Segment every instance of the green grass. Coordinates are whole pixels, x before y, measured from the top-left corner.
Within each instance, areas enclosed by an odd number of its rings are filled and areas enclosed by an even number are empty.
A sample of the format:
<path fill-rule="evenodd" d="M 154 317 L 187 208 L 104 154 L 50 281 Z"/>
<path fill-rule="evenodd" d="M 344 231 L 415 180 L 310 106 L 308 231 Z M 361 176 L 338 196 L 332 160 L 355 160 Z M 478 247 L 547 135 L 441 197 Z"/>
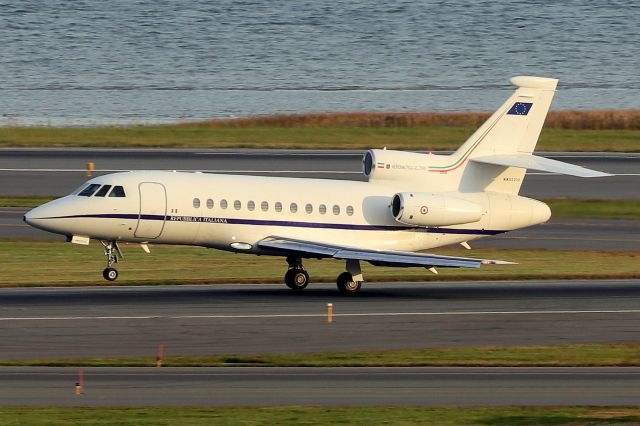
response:
<path fill-rule="evenodd" d="M 324 353 L 286 354 L 219 355 L 197 356 L 166 356 L 163 361 L 164 367 L 228 367 L 232 366 L 289 367 L 405 367 L 428 366 L 539 367 L 640 366 L 640 344 L 584 344 L 576 345 L 498 347 L 398 350 Z M 140 357 L 138 358 L 105 358 L 0 360 L 0 366 L 101 367 L 151 367 L 157 365 L 154 357 Z M 333 318 L 336 323 L 349 320 L 338 315 Z"/>
<path fill-rule="evenodd" d="M 36 207 L 54 199 L 54 197 L 32 197 L 0 197 L 0 207 Z"/>
<path fill-rule="evenodd" d="M 481 249 L 469 251 L 459 248 L 437 249 L 439 254 L 507 260 L 520 263 L 516 265 L 489 265 L 478 269 L 439 269 L 440 275 L 434 275 L 422 268 L 399 268 L 379 267 L 363 264 L 366 281 L 411 281 L 499 279 L 606 278 L 627 278 L 640 277 L 640 252 L 559 251 L 549 250 L 493 250 Z M 231 283 L 281 283 L 287 265 L 282 258 L 229 253 L 197 247 L 163 246 L 151 246 L 151 254 L 146 254 L 135 244 L 122 244 L 125 260 L 117 265 L 121 275 L 117 283 L 122 285 L 145 284 Z M 83 246 L 60 242 L 5 241 L 0 241 L 1 286 L 84 285 L 105 285 L 101 274 L 106 262 L 99 244 Z M 326 259 L 322 260 L 309 259 L 305 261 L 305 267 L 310 272 L 313 282 L 335 282 L 335 277 L 344 269 L 344 262 Z"/>
<path fill-rule="evenodd" d="M 6 426 L 52 425 L 81 424 L 85 426 L 146 425 L 160 426 L 165 425 L 199 426 L 211 424 L 232 426 L 237 425 L 381 425 L 488 426 L 549 425 L 566 426 L 587 425 L 614 425 L 637 424 L 640 420 L 640 409 L 636 407 L 554 407 L 520 408 L 516 407 L 470 408 L 452 407 L 444 408 L 398 407 L 271 407 L 208 408 L 24 408 L 0 408 L 0 423 Z"/>
<path fill-rule="evenodd" d="M 268 127 L 259 125 L 247 127 L 210 127 L 182 125 L 157 126 L 90 128 L 58 128 L 8 127 L 0 128 L 0 147 L 154 147 L 177 148 L 185 147 L 204 148 L 288 148 L 321 149 L 359 149 L 380 148 L 418 150 L 452 150 L 457 148 L 475 131 L 475 127 L 452 127 L 440 126 L 384 128 L 347 127 Z M 537 149 L 541 151 L 593 151 L 638 152 L 640 148 L 640 130 L 623 129 L 617 130 L 582 130 L 546 128 L 542 133 Z"/>
<path fill-rule="evenodd" d="M 599 199 L 587 200 L 557 199 L 543 200 L 550 206 L 553 218 L 581 218 L 612 219 L 640 220 L 640 199 L 614 200 L 603 200 Z"/>

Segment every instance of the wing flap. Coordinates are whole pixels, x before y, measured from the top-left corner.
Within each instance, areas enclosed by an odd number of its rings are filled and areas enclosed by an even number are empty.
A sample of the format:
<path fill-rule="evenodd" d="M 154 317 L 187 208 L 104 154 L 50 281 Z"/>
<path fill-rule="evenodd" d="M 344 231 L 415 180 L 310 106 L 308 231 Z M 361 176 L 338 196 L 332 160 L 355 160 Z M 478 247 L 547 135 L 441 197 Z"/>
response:
<path fill-rule="evenodd" d="M 600 177 L 611 176 L 610 174 L 567 163 L 530 154 L 507 154 L 503 155 L 490 155 L 471 158 L 471 161 L 488 164 L 510 167 L 517 167 L 535 170 L 581 177 Z"/>
<path fill-rule="evenodd" d="M 448 256 L 398 251 L 388 251 L 360 250 L 352 248 L 336 246 L 318 243 L 272 236 L 259 241 L 257 245 L 264 249 L 272 249 L 286 253 L 314 257 L 330 257 L 343 260 L 360 260 L 367 261 L 375 265 L 396 266 L 440 267 L 455 267 L 478 268 L 483 264 L 511 264 L 511 262 Z"/>

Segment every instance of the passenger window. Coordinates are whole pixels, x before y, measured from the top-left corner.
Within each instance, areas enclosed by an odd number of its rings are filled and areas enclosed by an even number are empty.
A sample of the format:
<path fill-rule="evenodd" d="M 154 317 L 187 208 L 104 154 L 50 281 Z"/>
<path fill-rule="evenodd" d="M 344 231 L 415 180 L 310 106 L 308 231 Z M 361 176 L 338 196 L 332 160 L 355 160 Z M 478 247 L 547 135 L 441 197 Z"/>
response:
<path fill-rule="evenodd" d="M 105 197 L 111 187 L 111 185 L 103 185 L 95 194 L 94 196 L 97 197 Z"/>
<path fill-rule="evenodd" d="M 234 203 L 234 209 L 236 210 L 240 210 L 241 208 L 241 202 L 239 200 L 235 200 Z"/>
<path fill-rule="evenodd" d="M 347 206 L 346 211 L 346 212 L 348 216 L 352 216 L 354 214 L 354 210 L 352 206 Z"/>
<path fill-rule="evenodd" d="M 114 187 L 111 192 L 110 191 L 109 197 L 119 197 L 121 198 L 126 197 L 125 191 L 124 190 L 122 186 L 114 186 Z"/>
<path fill-rule="evenodd" d="M 268 211 L 269 207 L 269 203 L 265 201 L 262 201 L 261 204 L 261 210 L 265 212 Z"/>
<path fill-rule="evenodd" d="M 290 205 L 290 209 L 291 213 L 296 213 L 298 209 L 297 204 L 295 203 L 291 203 Z"/>
<path fill-rule="evenodd" d="M 306 204 L 305 209 L 305 210 L 307 214 L 311 214 L 313 212 L 313 208 L 312 204 L 308 204 L 310 203 Z"/>
<path fill-rule="evenodd" d="M 276 212 L 281 212 L 282 210 L 282 203 L 280 202 L 276 202 L 275 204 L 275 208 Z"/>
<path fill-rule="evenodd" d="M 326 210 L 326 205 L 322 204 L 319 207 L 319 211 L 322 215 L 326 214 L 327 208 Z"/>
<path fill-rule="evenodd" d="M 193 207 L 195 208 L 199 208 L 201 203 L 200 204 L 200 199 L 198 198 L 194 198 L 193 201 Z"/>
<path fill-rule="evenodd" d="M 251 211 L 255 210 L 255 205 L 254 201 L 250 201 L 247 203 L 247 207 L 249 211 Z"/>
<path fill-rule="evenodd" d="M 223 209 L 227 209 L 228 204 L 226 199 L 222 199 L 220 202 L 220 207 Z"/>
<path fill-rule="evenodd" d="M 214 206 L 214 201 L 212 199 L 208 199 L 206 203 L 208 209 L 212 209 Z"/>
<path fill-rule="evenodd" d="M 340 207 L 338 205 L 334 205 L 333 208 L 333 214 L 335 215 L 339 215 L 340 213 Z"/>
<path fill-rule="evenodd" d="M 78 196 L 82 196 L 89 197 L 100 187 L 100 184 L 91 184 L 88 186 L 78 194 Z"/>

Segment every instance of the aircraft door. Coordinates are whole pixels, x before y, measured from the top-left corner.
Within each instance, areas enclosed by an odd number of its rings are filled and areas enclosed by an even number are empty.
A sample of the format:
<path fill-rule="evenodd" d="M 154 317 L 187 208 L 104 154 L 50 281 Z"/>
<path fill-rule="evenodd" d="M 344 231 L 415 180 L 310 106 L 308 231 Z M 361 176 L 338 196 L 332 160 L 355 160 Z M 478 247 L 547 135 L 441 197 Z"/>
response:
<path fill-rule="evenodd" d="M 141 238 L 154 239 L 160 236 L 163 230 L 166 218 L 167 199 L 166 192 L 166 188 L 162 184 L 151 182 L 144 182 L 139 184 L 140 205 L 140 209 L 137 227 L 134 234 L 135 238 Z"/>

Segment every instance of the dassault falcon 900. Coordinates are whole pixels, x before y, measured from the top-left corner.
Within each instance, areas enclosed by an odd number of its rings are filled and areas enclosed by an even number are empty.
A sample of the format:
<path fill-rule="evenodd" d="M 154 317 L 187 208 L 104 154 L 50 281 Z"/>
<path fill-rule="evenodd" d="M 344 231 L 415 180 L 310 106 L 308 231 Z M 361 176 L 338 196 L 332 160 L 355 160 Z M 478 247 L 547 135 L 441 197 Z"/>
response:
<path fill-rule="evenodd" d="M 114 264 L 122 258 L 119 242 L 139 243 L 148 253 L 148 243 L 200 246 L 241 253 L 287 257 L 288 268 L 284 281 L 290 289 L 301 290 L 309 284 L 309 276 L 303 265 L 304 258 L 332 258 L 346 261 L 346 270 L 337 277 L 338 290 L 345 293 L 358 293 L 364 280 L 360 262 L 366 261 L 374 265 L 427 268 L 433 272 L 439 267 L 479 267 L 484 264 L 510 263 L 501 261 L 429 254 L 422 251 L 456 243 L 468 247 L 468 241 L 546 222 L 551 214 L 547 204 L 518 195 L 527 169 L 585 177 L 599 177 L 607 174 L 532 154 L 554 95 L 558 79 L 522 76 L 510 79 L 517 88 L 508 100 L 457 150 L 448 156 L 375 149 L 364 153 L 363 172 L 368 178 L 367 182 L 318 179 L 269 177 L 162 171 L 130 171 L 96 177 L 68 196 L 49 202 L 28 212 L 23 219 L 32 226 L 67 236 L 69 242 L 88 245 L 91 238 L 101 241 L 107 260 L 104 278 L 113 282 L 119 276 Z"/>

